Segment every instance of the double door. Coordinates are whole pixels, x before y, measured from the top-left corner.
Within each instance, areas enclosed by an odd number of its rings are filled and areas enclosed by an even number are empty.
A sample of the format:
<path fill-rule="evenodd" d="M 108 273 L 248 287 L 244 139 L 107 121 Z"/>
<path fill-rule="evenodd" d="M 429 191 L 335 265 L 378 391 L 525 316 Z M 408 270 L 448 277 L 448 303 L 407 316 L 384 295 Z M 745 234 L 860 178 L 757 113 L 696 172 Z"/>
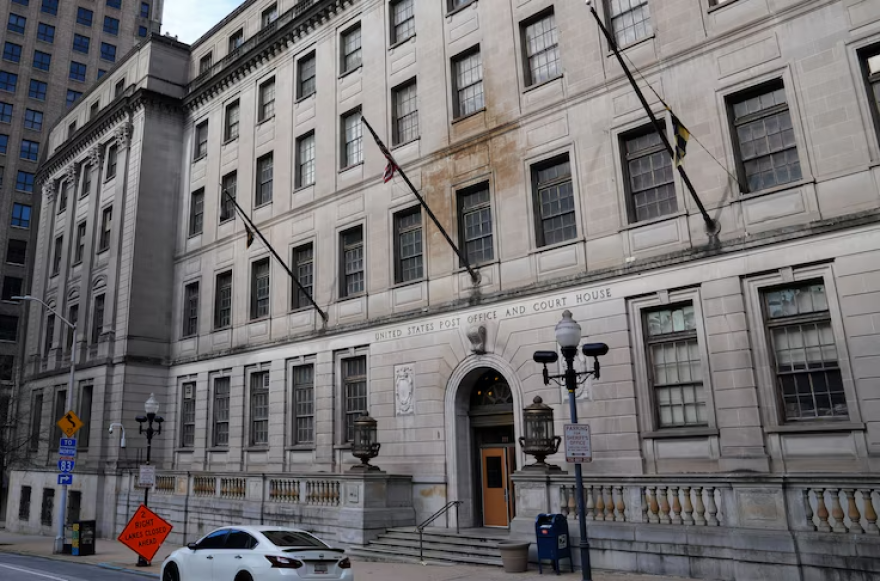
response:
<path fill-rule="evenodd" d="M 511 446 L 501 446 L 497 447 L 484 447 L 480 449 L 481 459 L 483 525 L 489 527 L 508 527 L 514 515 L 514 504 L 513 484 L 510 477 L 515 470 L 515 448 Z"/>

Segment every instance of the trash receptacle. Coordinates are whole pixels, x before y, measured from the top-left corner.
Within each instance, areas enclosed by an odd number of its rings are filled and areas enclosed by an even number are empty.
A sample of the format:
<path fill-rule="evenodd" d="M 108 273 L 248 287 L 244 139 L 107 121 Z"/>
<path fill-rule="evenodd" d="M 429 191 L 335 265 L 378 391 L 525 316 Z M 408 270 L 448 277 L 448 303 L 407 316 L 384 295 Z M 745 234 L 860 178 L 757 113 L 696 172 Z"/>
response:
<path fill-rule="evenodd" d="M 560 559 L 569 559 L 571 570 L 574 571 L 570 545 L 567 518 L 560 514 L 539 514 L 536 519 L 535 527 L 536 529 L 538 561 L 539 571 L 542 575 L 542 560 L 552 560 L 555 573 L 560 574 Z"/>
<path fill-rule="evenodd" d="M 96 520 L 80 521 L 74 523 L 72 527 L 72 556 L 90 556 L 95 554 Z"/>

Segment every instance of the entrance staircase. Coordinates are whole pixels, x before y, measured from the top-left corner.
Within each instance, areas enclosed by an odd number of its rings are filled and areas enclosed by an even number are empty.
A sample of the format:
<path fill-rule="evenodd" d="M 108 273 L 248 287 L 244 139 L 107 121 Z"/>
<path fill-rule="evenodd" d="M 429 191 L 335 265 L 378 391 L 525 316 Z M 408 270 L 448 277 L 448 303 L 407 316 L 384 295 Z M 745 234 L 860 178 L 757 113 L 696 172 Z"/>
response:
<path fill-rule="evenodd" d="M 501 566 L 501 559 L 496 544 L 508 538 L 508 531 L 504 529 L 463 529 L 459 534 L 453 529 L 430 527 L 423 530 L 423 551 L 424 561 L 433 564 L 468 564 Z M 370 561 L 419 563 L 420 559 L 419 532 L 416 527 L 392 528 L 364 547 L 349 549 L 347 554 L 358 559 Z"/>

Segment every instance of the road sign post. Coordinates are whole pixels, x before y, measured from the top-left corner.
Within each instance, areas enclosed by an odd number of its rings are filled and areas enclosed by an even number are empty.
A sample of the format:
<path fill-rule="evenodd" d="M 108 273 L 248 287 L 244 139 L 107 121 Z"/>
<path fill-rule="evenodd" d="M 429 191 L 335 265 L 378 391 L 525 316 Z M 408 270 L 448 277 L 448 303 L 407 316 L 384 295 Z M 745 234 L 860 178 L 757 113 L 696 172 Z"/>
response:
<path fill-rule="evenodd" d="M 578 464 L 583 463 L 588 463 L 592 461 L 592 456 L 590 426 L 587 424 L 566 424 L 564 427 L 564 441 L 566 458 L 566 462 Z"/>
<path fill-rule="evenodd" d="M 67 488 L 72 482 L 72 472 L 75 466 L 76 446 L 76 441 L 73 437 L 84 425 L 82 421 L 73 410 L 70 410 L 57 420 L 56 424 L 67 437 L 59 440 L 59 453 L 58 468 L 60 473 L 57 480 L 58 485 L 62 486 L 58 532 L 56 539 L 55 553 L 63 553 L 64 539 L 64 524 L 66 516 L 67 494 Z M 73 385 L 73 363 L 71 369 L 71 379 L 67 395 L 67 403 L 70 408 L 71 396 Z"/>
<path fill-rule="evenodd" d="M 157 552 L 172 530 L 173 526 L 142 504 L 137 510 L 117 539 L 131 549 L 147 562 L 151 562 Z"/>

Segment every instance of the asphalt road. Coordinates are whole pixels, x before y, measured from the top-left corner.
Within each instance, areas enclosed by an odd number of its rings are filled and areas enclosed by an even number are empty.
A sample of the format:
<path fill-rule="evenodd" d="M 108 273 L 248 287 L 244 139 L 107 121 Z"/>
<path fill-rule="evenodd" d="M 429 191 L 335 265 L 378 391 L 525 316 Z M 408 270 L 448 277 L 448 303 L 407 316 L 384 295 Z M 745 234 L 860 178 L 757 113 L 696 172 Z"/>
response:
<path fill-rule="evenodd" d="M 34 557 L 0 553 L 0 581 L 149 581 L 151 577 L 106 569 L 93 565 L 66 562 Z"/>

